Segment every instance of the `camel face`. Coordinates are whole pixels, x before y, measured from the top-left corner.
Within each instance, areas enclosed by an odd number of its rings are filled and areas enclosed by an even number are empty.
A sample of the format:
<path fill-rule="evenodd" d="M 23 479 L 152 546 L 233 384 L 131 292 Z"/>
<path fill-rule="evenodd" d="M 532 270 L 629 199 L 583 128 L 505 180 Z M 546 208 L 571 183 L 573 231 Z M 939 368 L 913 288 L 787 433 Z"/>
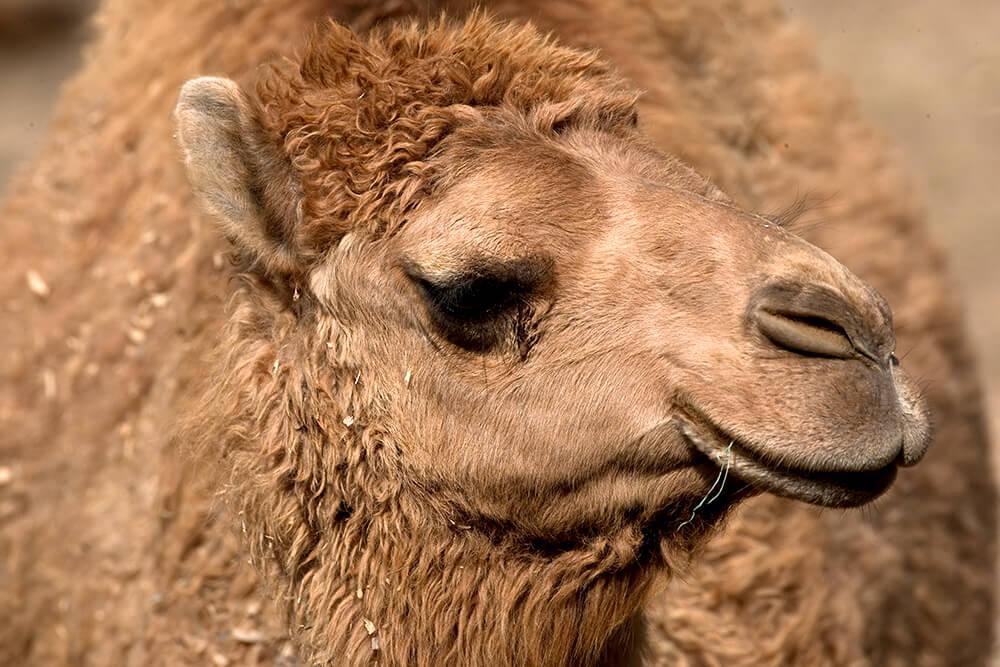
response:
<path fill-rule="evenodd" d="M 894 340 L 889 310 L 881 297 L 828 255 L 767 220 L 737 210 L 687 169 L 633 142 L 581 130 L 549 141 L 490 150 L 472 161 L 452 185 L 422 204 L 391 238 L 333 253 L 313 276 L 312 288 L 359 343 L 351 354 L 363 369 L 378 368 L 377 385 L 386 387 L 381 422 L 390 424 L 416 470 L 462 504 L 470 517 L 517 523 L 535 534 L 553 536 L 584 525 L 607 528 L 628 512 L 666 523 L 684 517 L 723 467 L 733 477 L 726 499 L 752 486 L 820 505 L 851 506 L 871 500 L 889 487 L 899 466 L 917 462 L 927 443 L 926 417 L 893 355 Z"/>
<path fill-rule="evenodd" d="M 737 209 L 709 183 L 676 161 L 658 154 L 641 141 L 626 96 L 610 96 L 604 107 L 554 106 L 528 112 L 457 104 L 427 126 L 387 115 L 388 137 L 365 148 L 356 110 L 295 90 L 283 117 L 268 121 L 233 81 L 201 78 L 186 85 L 176 111 L 193 186 L 265 285 L 289 281 L 304 287 L 307 299 L 293 309 L 308 315 L 296 346 L 329 350 L 332 393 L 357 392 L 342 420 L 353 436 L 377 440 L 400 458 L 395 474 L 420 497 L 433 497 L 456 521 L 558 542 L 639 527 L 642 536 L 671 534 L 698 510 L 705 526 L 740 497 L 760 489 L 826 506 L 853 506 L 872 500 L 891 485 L 898 466 L 917 462 L 929 440 L 925 411 L 896 363 L 889 308 L 877 294 L 830 256 L 764 219 Z M 411 152 L 428 143 L 427 131 L 454 127 L 408 169 L 434 177 L 382 185 L 396 158 L 386 145 Z M 732 479 L 704 503 L 714 479 Z M 378 92 L 347 98 L 374 106 Z M 576 108 L 566 122 L 542 122 Z M 385 159 L 380 171 L 360 159 Z M 339 128 L 323 127 L 342 110 Z M 348 371 L 355 389 L 343 388 Z"/>

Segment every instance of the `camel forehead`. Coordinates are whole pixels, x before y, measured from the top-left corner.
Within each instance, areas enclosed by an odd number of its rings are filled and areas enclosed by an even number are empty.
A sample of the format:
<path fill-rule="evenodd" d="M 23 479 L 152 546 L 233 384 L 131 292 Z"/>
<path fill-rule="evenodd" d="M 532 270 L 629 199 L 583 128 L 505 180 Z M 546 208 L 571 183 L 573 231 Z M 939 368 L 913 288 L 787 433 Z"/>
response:
<path fill-rule="evenodd" d="M 706 198 L 701 192 L 705 181 L 688 173 L 673 173 L 670 162 L 630 151 L 627 146 L 582 146 L 577 142 L 570 146 L 513 147 L 490 152 L 474 163 L 463 168 L 463 175 L 408 217 L 406 234 L 427 247 L 437 244 L 472 244 L 501 253 L 504 246 L 565 235 L 594 236 L 605 233 L 610 225 L 623 221 L 653 223 L 669 212 L 672 219 L 733 218 L 742 217 L 734 208 Z"/>
<path fill-rule="evenodd" d="M 431 268 L 435 263 L 450 264 L 450 257 L 477 255 L 503 260 L 522 257 L 533 248 L 564 245 L 569 238 L 597 234 L 607 219 L 605 209 L 606 191 L 592 171 L 558 149 L 551 148 L 547 150 L 535 149 L 527 152 L 511 149 L 491 154 L 469 170 L 469 174 L 424 205 L 409 218 L 398 241 L 408 253 L 420 256 L 424 267 Z"/>
<path fill-rule="evenodd" d="M 402 255 L 418 264 L 425 273 L 446 276 L 475 265 L 476 258 L 504 262 L 535 257 L 555 260 L 566 269 L 565 262 L 588 255 L 602 265 L 622 260 L 641 263 L 655 256 L 687 257 L 697 263 L 735 261 L 744 271 L 765 245 L 760 222 L 731 206 L 702 176 L 642 144 L 590 130 L 578 130 L 560 138 L 538 137 L 529 142 L 516 135 L 500 147 L 486 150 L 460 163 L 447 185 L 408 216 L 395 242 Z"/>

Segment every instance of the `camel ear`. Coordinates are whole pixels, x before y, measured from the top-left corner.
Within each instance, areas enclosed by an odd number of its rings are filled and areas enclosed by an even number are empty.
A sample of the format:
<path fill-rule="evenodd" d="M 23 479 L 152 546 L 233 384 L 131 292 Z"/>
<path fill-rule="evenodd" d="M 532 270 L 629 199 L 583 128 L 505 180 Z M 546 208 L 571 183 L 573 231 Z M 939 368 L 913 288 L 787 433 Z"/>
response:
<path fill-rule="evenodd" d="M 236 246 L 269 273 L 284 274 L 294 273 L 298 264 L 295 249 L 295 232 L 298 204 L 301 197 L 289 161 L 263 129 L 252 103 L 236 83 L 226 78 L 203 77 L 188 81 L 182 88 L 175 110 L 179 141 L 183 151 L 188 176 L 202 204 L 220 223 L 224 232 Z"/>

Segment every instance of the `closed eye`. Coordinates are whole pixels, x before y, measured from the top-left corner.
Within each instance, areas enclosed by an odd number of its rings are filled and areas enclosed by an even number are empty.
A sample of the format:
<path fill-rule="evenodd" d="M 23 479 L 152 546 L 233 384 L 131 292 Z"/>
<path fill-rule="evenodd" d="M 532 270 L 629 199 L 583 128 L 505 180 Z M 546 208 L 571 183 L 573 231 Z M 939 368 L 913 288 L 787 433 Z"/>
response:
<path fill-rule="evenodd" d="M 418 279 L 418 284 L 431 307 L 446 317 L 468 321 L 474 321 L 488 319 L 503 312 L 521 300 L 526 292 L 525 286 L 517 282 L 490 275 L 461 276 L 463 277 L 443 283 L 435 283 L 426 279 Z"/>
<path fill-rule="evenodd" d="M 481 260 L 467 265 L 462 271 L 433 277 L 412 263 L 403 263 L 406 273 L 419 289 L 435 328 L 447 338 L 462 347 L 477 350 L 483 350 L 493 346 L 511 328 L 503 322 L 527 304 L 550 270 L 548 262 L 533 258 L 503 262 Z"/>

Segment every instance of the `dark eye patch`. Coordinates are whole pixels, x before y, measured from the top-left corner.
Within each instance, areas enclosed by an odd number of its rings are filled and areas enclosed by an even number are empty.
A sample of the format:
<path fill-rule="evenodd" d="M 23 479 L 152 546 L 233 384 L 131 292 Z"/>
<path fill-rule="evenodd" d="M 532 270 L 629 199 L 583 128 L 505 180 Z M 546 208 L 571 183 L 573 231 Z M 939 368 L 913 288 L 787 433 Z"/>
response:
<path fill-rule="evenodd" d="M 443 277 L 430 277 L 412 263 L 403 265 L 407 274 L 419 289 L 435 327 L 447 338 L 459 346 L 479 352 L 492 347 L 512 331 L 519 330 L 516 320 L 524 315 L 532 296 L 549 273 L 549 263 L 538 257 L 503 262 L 484 260 L 471 263 L 460 272 Z"/>

